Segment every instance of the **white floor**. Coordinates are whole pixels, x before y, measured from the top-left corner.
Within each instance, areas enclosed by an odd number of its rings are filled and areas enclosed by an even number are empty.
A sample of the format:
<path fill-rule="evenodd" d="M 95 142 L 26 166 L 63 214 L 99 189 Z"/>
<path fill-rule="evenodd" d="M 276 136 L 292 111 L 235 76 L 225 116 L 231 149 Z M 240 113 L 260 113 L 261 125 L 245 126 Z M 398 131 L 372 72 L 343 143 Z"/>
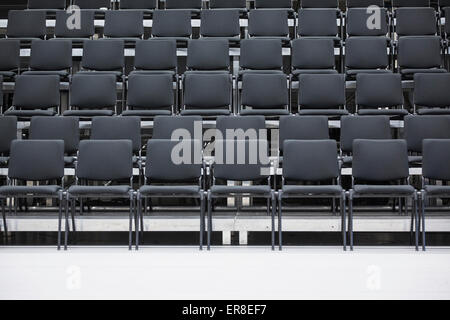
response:
<path fill-rule="evenodd" d="M 217 299 L 418 299 L 450 299 L 450 248 L 431 248 L 425 253 L 408 248 L 358 248 L 353 252 L 344 252 L 339 248 L 307 248 L 303 247 L 287 248 L 282 252 L 256 247 L 223 247 L 201 252 L 196 248 L 162 247 L 149 247 L 130 252 L 125 248 L 72 248 L 66 252 L 58 252 L 53 248 L 4 248 L 0 249 L 0 299 Z"/>

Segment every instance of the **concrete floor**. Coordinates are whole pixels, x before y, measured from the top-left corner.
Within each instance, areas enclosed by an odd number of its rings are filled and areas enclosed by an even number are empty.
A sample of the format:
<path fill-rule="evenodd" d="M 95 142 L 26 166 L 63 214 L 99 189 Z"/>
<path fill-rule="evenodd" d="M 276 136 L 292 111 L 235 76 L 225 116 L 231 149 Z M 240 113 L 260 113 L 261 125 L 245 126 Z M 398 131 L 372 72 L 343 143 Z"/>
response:
<path fill-rule="evenodd" d="M 426 252 L 416 252 L 411 248 L 389 247 L 355 248 L 355 252 L 344 252 L 339 248 L 290 247 L 281 252 L 259 247 L 217 247 L 208 252 L 192 247 L 145 247 L 138 251 L 129 251 L 125 248 L 75 247 L 66 252 L 57 252 L 55 248 L 1 247 L 0 252 L 0 299 L 257 299 L 450 299 L 450 248 L 431 248 Z"/>

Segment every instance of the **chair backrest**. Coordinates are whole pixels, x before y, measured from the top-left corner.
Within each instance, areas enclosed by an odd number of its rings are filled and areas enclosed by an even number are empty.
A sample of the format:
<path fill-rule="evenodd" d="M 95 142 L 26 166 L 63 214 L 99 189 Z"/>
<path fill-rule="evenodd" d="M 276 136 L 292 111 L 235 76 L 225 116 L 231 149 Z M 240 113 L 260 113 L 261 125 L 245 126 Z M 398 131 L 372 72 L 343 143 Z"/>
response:
<path fill-rule="evenodd" d="M 84 140 L 80 142 L 79 148 L 78 159 L 76 174 L 78 178 L 88 180 L 104 181 L 129 179 L 133 176 L 132 144 L 131 140 Z"/>
<path fill-rule="evenodd" d="M 8 22 L 6 35 L 10 38 L 44 38 L 46 34 L 46 11 L 10 10 L 8 13 Z"/>
<path fill-rule="evenodd" d="M 277 108 L 283 108 L 288 105 L 289 101 L 288 93 L 288 89 L 286 77 L 284 74 L 244 74 L 243 78 L 242 89 L 241 105 L 246 106 L 250 106 L 254 108 L 268 108 L 272 109 Z"/>
<path fill-rule="evenodd" d="M 13 101 L 13 106 L 22 109 L 46 109 L 59 107 L 60 103 L 60 80 L 59 76 L 53 75 L 21 75 L 16 78 L 16 80 Z"/>
<path fill-rule="evenodd" d="M 238 8 L 242 9 L 246 8 L 246 0 L 210 0 L 210 4 L 209 5 L 211 9 L 215 9 L 234 8 Z"/>
<path fill-rule="evenodd" d="M 175 70 L 177 67 L 177 59 L 176 40 L 141 40 L 136 42 L 135 56 L 135 60 L 134 64 L 136 69 L 145 70 Z"/>
<path fill-rule="evenodd" d="M 0 42 L 0 71 L 8 71 L 15 70 L 19 69 L 20 65 L 20 40 L 1 39 Z"/>
<path fill-rule="evenodd" d="M 301 3 L 302 8 L 338 8 L 338 1 L 336 0 L 302 0 Z"/>
<path fill-rule="evenodd" d="M 78 6 L 82 9 L 100 9 L 102 8 L 111 9 L 111 4 L 113 3 L 109 0 L 73 0 L 73 4 Z"/>
<path fill-rule="evenodd" d="M 9 154 L 11 143 L 13 140 L 17 139 L 17 119 L 16 117 L 8 116 L 4 116 L 0 117 L 0 154 Z"/>
<path fill-rule="evenodd" d="M 361 74 L 363 73 L 357 75 L 356 90 L 356 103 L 359 107 L 376 109 L 382 107 L 394 107 L 403 105 L 403 93 L 401 75 L 388 73 L 384 74 Z M 374 88 L 378 88 L 375 91 Z"/>
<path fill-rule="evenodd" d="M 168 9 L 201 9 L 202 7 L 202 0 L 166 0 L 165 3 L 165 8 Z"/>
<path fill-rule="evenodd" d="M 450 74 L 446 73 L 440 74 L 415 74 L 414 77 L 415 88 L 414 89 L 414 104 L 417 106 L 421 106 L 433 108 L 450 107 L 450 96 L 448 92 L 450 83 Z"/>
<path fill-rule="evenodd" d="M 195 40 L 190 40 L 188 44 L 188 48 L 187 67 L 192 70 L 224 70 L 229 69 L 230 65 L 229 50 L 229 42 L 225 39 L 210 39 L 206 40 L 199 39 Z"/>
<path fill-rule="evenodd" d="M 129 107 L 141 109 L 164 109 L 171 108 L 174 104 L 173 80 L 171 74 L 131 74 L 128 79 L 128 86 L 127 91 L 128 97 L 127 102 Z"/>
<path fill-rule="evenodd" d="M 200 35 L 204 37 L 232 37 L 239 36 L 240 34 L 239 16 L 240 16 L 239 10 L 228 9 L 230 10 L 222 9 L 217 10 L 215 9 L 211 9 L 209 10 L 202 10 L 201 14 L 201 18 Z M 211 6 L 211 0 L 210 3 Z"/>
<path fill-rule="evenodd" d="M 133 152 L 138 153 L 141 148 L 141 125 L 140 118 L 135 116 L 125 117 L 110 117 L 107 116 L 103 117 L 95 117 L 92 119 L 91 140 L 128 140 L 132 141 Z"/>
<path fill-rule="evenodd" d="M 142 11 L 132 10 L 120 10 L 112 11 L 106 11 L 105 15 L 104 36 L 114 38 L 128 37 L 132 37 L 141 38 L 144 33 L 143 20 L 144 16 Z"/>
<path fill-rule="evenodd" d="M 291 44 L 292 46 L 292 67 L 295 69 L 334 69 L 335 67 L 334 44 L 332 39 L 314 39 L 302 38 L 293 40 Z"/>
<path fill-rule="evenodd" d="M 64 41 L 48 41 L 41 40 L 32 42 L 31 49 L 30 68 L 36 70 L 44 70 L 48 71 L 57 70 L 66 70 L 72 68 L 72 44 L 70 40 Z"/>
<path fill-rule="evenodd" d="M 406 179 L 409 175 L 409 167 L 406 141 L 402 140 L 370 140 L 356 139 L 353 144 L 353 157 L 352 174 L 355 179 L 373 182 L 385 182 Z"/>
<path fill-rule="evenodd" d="M 345 116 L 341 118 L 341 124 L 340 147 L 344 153 L 351 153 L 353 150 L 353 142 L 357 139 L 385 140 L 392 139 L 390 124 L 390 120 L 388 116 Z"/>
<path fill-rule="evenodd" d="M 64 142 L 61 140 L 14 140 L 11 144 L 10 157 L 9 162 L 8 177 L 12 179 L 32 181 L 59 180 L 64 177 Z"/>
<path fill-rule="evenodd" d="M 199 134 L 200 140 L 202 137 L 202 118 L 199 116 L 157 116 L 154 120 L 153 132 L 152 139 L 164 139 L 168 140 L 172 139 L 172 134 L 176 131 L 174 130 L 182 129 L 186 130 L 189 134 L 190 138 L 187 140 L 199 139 L 194 135 Z"/>
<path fill-rule="evenodd" d="M 439 6 L 441 9 L 444 8 L 450 7 L 450 1 L 448 0 L 439 0 L 438 2 Z"/>
<path fill-rule="evenodd" d="M 112 74 L 94 75 L 96 76 L 81 74 L 75 74 L 72 79 L 70 95 L 70 106 L 82 109 L 92 109 L 113 108 L 116 104 L 117 95 L 116 94 L 116 77 Z"/>
<path fill-rule="evenodd" d="M 407 142 L 408 150 L 411 152 L 422 153 L 423 140 L 427 139 L 450 139 L 450 116 L 432 115 L 423 115 L 419 116 L 413 115 L 409 115 L 404 118 L 404 135 Z"/>
<path fill-rule="evenodd" d="M 152 10 L 157 8 L 157 0 L 122 0 L 118 3 L 120 4 L 120 9 L 148 9 Z"/>
<path fill-rule="evenodd" d="M 398 36 L 403 36 L 436 35 L 437 29 L 436 12 L 434 8 L 430 8 L 400 8 L 396 10 L 396 32 Z"/>
<path fill-rule="evenodd" d="M 381 17 L 380 22 L 380 28 L 367 28 L 367 22 L 373 14 L 373 11 L 367 9 L 367 7 L 359 7 L 357 8 L 348 8 L 346 15 L 346 31 L 349 37 L 356 36 L 385 36 L 388 32 L 388 18 L 387 9 L 383 8 L 380 9 L 380 13 Z"/>
<path fill-rule="evenodd" d="M 407 7 L 429 7 L 430 5 L 430 0 L 392 0 L 392 5 L 394 8 Z"/>
<path fill-rule="evenodd" d="M 338 108 L 345 105 L 346 101 L 345 92 L 345 75 L 339 74 L 328 74 L 324 75 L 318 74 L 303 74 L 299 76 L 299 105 L 305 109 L 329 109 Z"/>
<path fill-rule="evenodd" d="M 384 0 L 347 0 L 346 3 L 347 8 L 366 8 L 370 6 L 375 5 L 379 7 L 384 7 Z"/>
<path fill-rule="evenodd" d="M 386 39 L 379 37 L 351 37 L 347 39 L 345 48 L 346 52 L 345 64 L 348 69 L 377 69 L 379 68 L 384 69 L 388 67 L 389 61 L 387 50 L 387 43 Z"/>
<path fill-rule="evenodd" d="M 184 78 L 184 105 L 188 108 L 196 109 L 211 108 L 221 108 L 230 106 L 232 102 L 231 96 L 232 88 L 232 80 L 231 75 L 227 74 L 186 74 Z"/>
<path fill-rule="evenodd" d="M 298 27 L 298 35 L 308 37 L 306 36 L 322 37 L 320 36 L 328 37 L 326 36 L 332 37 L 336 36 L 338 33 L 337 17 L 335 9 L 300 9 L 298 15 L 299 22 Z"/>
<path fill-rule="evenodd" d="M 153 16 L 152 35 L 155 37 L 190 37 L 192 33 L 191 20 L 191 14 L 189 10 L 154 10 Z"/>
<path fill-rule="evenodd" d="M 339 168 L 337 156 L 337 144 L 335 140 L 285 140 L 284 145 L 283 170 L 283 176 L 287 182 L 316 182 L 334 179 L 339 176 Z"/>
<path fill-rule="evenodd" d="M 450 23 L 446 21 L 444 28 L 445 35 L 447 38 L 450 33 Z M 445 7 L 443 11 L 444 11 L 444 15 L 445 17 L 449 17 L 450 15 L 450 3 L 449 6 Z"/>
<path fill-rule="evenodd" d="M 261 8 L 265 9 L 270 8 L 292 8 L 292 1 L 290 0 L 255 0 L 255 8 L 259 9 Z"/>
<path fill-rule="evenodd" d="M 36 116 L 31 118 L 30 131 L 30 140 L 63 140 L 65 153 L 70 154 L 75 154 L 78 149 L 80 139 L 79 124 L 79 119 L 76 117 L 46 117 Z"/>
<path fill-rule="evenodd" d="M 56 11 L 55 33 L 55 37 L 60 38 L 88 38 L 92 37 L 95 33 L 94 15 L 95 15 L 94 11 L 86 10 L 81 10 L 80 15 L 80 28 L 69 29 L 67 25 L 68 20 L 72 14 L 65 11 Z"/>
<path fill-rule="evenodd" d="M 147 153 L 145 175 L 148 179 L 152 180 L 170 182 L 183 182 L 199 180 L 201 176 L 202 162 L 202 148 L 201 141 L 197 140 L 189 140 L 177 141 L 167 140 L 149 139 L 147 146 Z"/>
<path fill-rule="evenodd" d="M 398 45 L 398 65 L 402 68 L 432 68 L 441 66 L 441 41 L 440 37 L 434 36 L 411 36 L 407 37 L 400 37 Z"/>
<path fill-rule="evenodd" d="M 287 140 L 325 140 L 329 139 L 329 133 L 328 118 L 324 116 L 281 116 L 279 122 L 279 147 L 282 152 L 284 147 L 284 142 Z"/>
<path fill-rule="evenodd" d="M 264 116 L 218 116 L 216 122 L 216 130 L 218 137 L 215 138 L 218 140 L 229 140 L 233 139 L 240 140 L 255 140 L 260 138 L 260 131 L 266 129 Z M 231 136 L 232 133 L 234 137 Z"/>
<path fill-rule="evenodd" d="M 442 180 L 446 181 L 450 180 L 450 166 L 442 164 L 450 164 L 450 139 L 441 140 L 431 139 L 427 139 L 423 141 L 423 158 L 422 173 L 424 178 L 436 180 Z"/>
<path fill-rule="evenodd" d="M 121 70 L 124 66 L 125 61 L 124 56 L 124 40 L 86 40 L 84 43 L 82 62 L 82 68 L 90 70 L 101 71 Z"/>
<path fill-rule="evenodd" d="M 281 70 L 283 66 L 282 55 L 282 44 L 281 40 L 273 39 L 245 39 L 241 41 L 240 63 L 240 67 L 245 69 L 266 70 L 273 70 L 277 69 Z"/>
<path fill-rule="evenodd" d="M 283 36 L 285 37 L 289 35 L 288 14 L 286 10 L 260 10 L 257 9 L 249 11 L 248 33 L 250 36 L 254 36 L 256 37 L 260 36 L 264 37 L 277 36 Z"/>
<path fill-rule="evenodd" d="M 56 9 L 61 10 L 65 9 L 66 5 L 66 0 L 28 0 L 28 9 Z"/>
<path fill-rule="evenodd" d="M 215 140 L 215 158 L 213 174 L 215 178 L 222 180 L 239 181 L 252 181 L 264 179 L 268 177 L 264 169 L 269 165 L 263 162 L 260 156 L 268 150 L 261 147 L 263 146 L 267 147 L 267 141 L 259 140 L 234 140 Z"/>

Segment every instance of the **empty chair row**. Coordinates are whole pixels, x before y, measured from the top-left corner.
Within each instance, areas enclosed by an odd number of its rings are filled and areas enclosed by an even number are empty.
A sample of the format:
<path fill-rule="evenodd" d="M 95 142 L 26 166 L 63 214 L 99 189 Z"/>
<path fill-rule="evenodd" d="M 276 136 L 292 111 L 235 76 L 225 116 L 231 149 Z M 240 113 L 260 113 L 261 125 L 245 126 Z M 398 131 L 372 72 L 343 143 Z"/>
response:
<path fill-rule="evenodd" d="M 263 115 L 269 118 L 275 118 L 292 113 L 289 92 L 289 82 L 284 74 L 244 74 L 239 85 L 241 90 L 233 90 L 232 76 L 225 73 L 210 74 L 206 73 L 184 75 L 181 81 L 181 100 L 178 108 L 176 101 L 177 91 L 171 74 L 135 74 L 128 77 L 126 107 L 121 115 L 128 116 L 139 116 L 149 120 L 158 115 L 168 115 L 180 113 L 182 115 L 199 115 L 205 118 L 214 118 L 220 115 L 238 114 L 243 115 Z M 77 74 L 72 77 L 69 94 L 69 110 L 60 112 L 60 84 L 59 77 L 54 75 L 23 75 L 17 77 L 12 104 L 5 113 L 25 119 L 35 116 L 52 116 L 59 113 L 68 116 L 76 116 L 89 119 L 95 116 L 110 116 L 118 113 L 116 76 L 110 74 Z M 332 118 L 338 118 L 349 113 L 346 109 L 346 84 L 344 75 L 334 74 L 304 74 L 299 77 L 298 107 L 300 115 L 323 115 Z M 403 117 L 409 113 L 403 107 L 403 94 L 400 74 L 359 74 L 356 83 L 356 95 L 357 113 L 363 115 L 387 115 L 391 117 Z M 415 113 L 423 115 L 428 114 L 442 115 L 449 114 L 450 98 L 447 88 L 450 84 L 450 73 L 441 74 L 416 74 L 414 95 Z"/>
<path fill-rule="evenodd" d="M 346 249 L 346 193 L 339 183 L 339 165 L 335 155 L 337 146 L 334 140 L 288 140 L 284 142 L 285 155 L 282 185 L 277 194 L 268 184 L 257 184 L 269 179 L 264 172 L 262 160 L 253 163 L 248 160 L 254 149 L 252 140 L 231 140 L 217 141 L 226 151 L 235 154 L 224 163 L 217 154 L 211 171 L 214 181 L 208 189 L 202 189 L 202 161 L 195 162 L 195 157 L 201 157 L 200 141 L 185 140 L 186 146 L 192 149 L 192 162 L 175 163 L 172 154 L 179 141 L 163 140 L 150 140 L 146 148 L 150 151 L 146 164 L 145 172 L 146 182 L 135 193 L 133 185 L 132 143 L 126 140 L 87 140 L 81 142 L 76 172 L 77 180 L 84 181 L 85 185 L 77 184 L 65 189 L 62 183 L 64 175 L 64 142 L 60 140 L 41 140 L 21 141 L 12 141 L 8 176 L 11 181 L 62 181 L 54 185 L 36 186 L 11 185 L 0 187 L 4 225 L 7 232 L 7 222 L 4 208 L 7 198 L 27 198 L 34 197 L 59 199 L 58 248 L 61 244 L 63 206 L 71 207 L 72 228 L 75 232 L 75 201 L 80 198 L 118 198 L 129 199 L 129 249 L 132 247 L 133 217 L 137 248 L 139 244 L 139 232 L 143 226 L 142 200 L 148 198 L 175 197 L 200 199 L 200 249 L 203 245 L 203 236 L 205 232 L 204 201 L 206 196 L 208 204 L 208 229 L 207 244 L 210 249 L 213 213 L 212 206 L 214 199 L 240 195 L 267 199 L 267 210 L 272 209 L 272 250 L 275 244 L 275 226 L 276 194 L 279 202 L 278 220 L 279 246 L 282 249 L 282 220 L 283 198 L 327 198 L 340 199 L 343 245 Z M 353 142 L 354 156 L 352 186 L 348 193 L 349 205 L 348 227 L 350 235 L 350 246 L 353 250 L 353 200 L 357 198 L 403 198 L 412 200 L 411 231 L 415 225 L 415 245 L 418 250 L 419 215 L 418 210 L 419 192 L 408 183 L 409 173 L 406 142 L 402 140 L 370 140 L 358 139 Z M 424 178 L 449 181 L 448 166 L 433 166 L 438 161 L 449 160 L 450 140 L 425 140 L 423 144 L 424 154 Z M 424 195 L 428 197 L 449 197 L 448 187 L 437 189 L 424 183 Z M 226 180 L 255 182 L 252 186 L 227 186 L 219 183 Z M 65 213 L 65 249 L 68 242 L 69 220 Z M 246 155 L 244 162 L 239 162 L 237 154 L 238 149 Z M 96 186 L 95 181 L 109 181 L 108 186 Z"/>
<path fill-rule="evenodd" d="M 345 49 L 344 69 L 349 81 L 359 73 L 383 73 L 397 71 L 401 73 L 404 79 L 411 79 L 415 73 L 436 73 L 447 72 L 443 67 L 443 48 L 439 37 L 403 37 L 394 48 L 378 37 L 353 37 L 346 40 Z M 292 42 L 291 59 L 292 73 L 295 77 L 301 74 L 339 73 L 332 40 L 320 39 L 297 39 Z M 39 74 L 57 74 L 64 80 L 70 75 L 73 61 L 71 43 L 67 41 L 52 42 L 37 40 L 32 42 L 30 63 L 28 73 Z M 136 43 L 133 72 L 171 73 L 175 76 L 178 72 L 176 41 L 172 40 L 141 40 Z M 242 41 L 239 60 L 240 74 L 253 70 L 268 73 L 274 71 L 281 72 L 283 68 L 283 50 L 280 40 L 272 39 L 248 39 Z M 125 55 L 124 42 L 120 40 L 86 40 L 84 46 L 81 67 L 83 71 L 97 71 L 113 73 L 120 77 L 125 71 Z M 186 69 L 194 71 L 226 71 L 231 72 L 229 46 L 226 40 L 189 40 Z M 20 44 L 15 40 L 0 40 L 0 74 L 12 81 L 20 71 Z"/>

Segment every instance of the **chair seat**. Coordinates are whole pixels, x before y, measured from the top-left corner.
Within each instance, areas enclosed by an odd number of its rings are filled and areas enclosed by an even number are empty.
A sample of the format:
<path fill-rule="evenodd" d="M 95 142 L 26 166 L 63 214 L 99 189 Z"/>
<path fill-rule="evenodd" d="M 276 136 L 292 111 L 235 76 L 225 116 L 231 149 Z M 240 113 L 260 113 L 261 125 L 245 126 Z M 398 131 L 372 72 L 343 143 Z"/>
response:
<path fill-rule="evenodd" d="M 223 40 L 226 40 L 232 43 L 239 43 L 241 39 L 240 40 L 240 35 L 236 35 L 237 36 L 203 36 L 200 38 L 205 39 Z"/>
<path fill-rule="evenodd" d="M 319 115 L 331 117 L 337 117 L 344 116 L 349 114 L 347 110 L 341 109 L 300 109 L 299 111 L 299 115 Z"/>
<path fill-rule="evenodd" d="M 131 191 L 131 186 L 73 186 L 68 189 L 68 193 L 72 196 L 124 196 L 129 196 L 129 192 Z"/>
<path fill-rule="evenodd" d="M 271 190 L 270 186 L 266 185 L 248 186 L 231 186 L 219 185 L 215 185 L 210 188 L 211 193 L 214 194 L 218 195 L 237 194 L 250 194 L 265 195 L 269 195 L 271 194 Z"/>
<path fill-rule="evenodd" d="M 73 43 L 85 44 L 83 43 L 88 40 L 89 40 L 89 38 L 85 38 L 67 37 L 60 37 L 56 38 L 51 38 L 48 40 L 55 41 L 60 41 L 62 40 L 67 41 L 71 41 Z"/>
<path fill-rule="evenodd" d="M 224 115 L 226 116 L 231 114 L 230 110 L 226 109 L 185 109 L 187 110 L 182 110 L 180 114 L 183 116 L 191 115 L 206 116 L 217 116 Z"/>
<path fill-rule="evenodd" d="M 297 77 L 302 74 L 338 74 L 338 71 L 334 69 L 296 69 L 292 71 L 292 75 L 295 77 Z"/>
<path fill-rule="evenodd" d="M 136 37 L 116 37 L 112 38 L 102 38 L 102 40 L 107 40 L 105 41 L 112 40 L 123 40 L 125 42 L 134 42 L 134 43 L 138 41 L 142 40 L 142 38 Z"/>
<path fill-rule="evenodd" d="M 403 109 L 362 109 L 358 110 L 358 115 L 377 115 L 396 116 L 405 116 L 409 114 L 407 110 Z"/>
<path fill-rule="evenodd" d="M 140 110 L 136 109 L 134 110 L 126 110 L 122 112 L 122 116 L 136 116 L 144 118 L 155 117 L 155 116 L 164 115 L 170 116 L 173 113 L 169 110 Z"/>
<path fill-rule="evenodd" d="M 209 75 L 214 74 L 212 75 L 219 74 L 230 74 L 230 71 L 228 70 L 188 70 L 184 72 L 185 77 L 187 75 L 198 75 L 207 74 Z"/>
<path fill-rule="evenodd" d="M 290 115 L 289 111 L 285 109 L 243 109 L 241 110 L 240 110 L 239 114 L 244 116 L 247 115 L 256 115 L 273 116 L 277 116 Z"/>
<path fill-rule="evenodd" d="M 190 195 L 198 195 L 200 191 L 200 186 L 183 185 L 171 186 L 145 185 L 147 186 L 142 186 L 139 190 L 140 193 L 145 196 L 146 195 L 175 195 L 179 194 Z"/>
<path fill-rule="evenodd" d="M 5 196 L 33 195 L 52 196 L 56 195 L 62 190 L 60 186 L 54 185 L 48 186 L 6 186 L 0 187 L 0 195 Z"/>
<path fill-rule="evenodd" d="M 448 195 L 450 198 L 450 186 L 442 186 L 428 185 L 424 187 L 424 189 L 428 195 Z"/>
<path fill-rule="evenodd" d="M 341 186 L 337 185 L 285 185 L 282 189 L 282 193 L 288 195 L 341 195 L 343 190 Z"/>
<path fill-rule="evenodd" d="M 5 115 L 10 116 L 15 116 L 20 118 L 21 117 L 30 118 L 34 116 L 53 116 L 57 113 L 56 112 L 52 110 L 10 110 L 5 112 Z"/>
<path fill-rule="evenodd" d="M 419 73 L 446 73 L 447 71 L 447 70 L 439 68 L 431 68 L 427 69 L 401 69 L 400 72 L 404 77 L 413 79 L 414 74 Z"/>
<path fill-rule="evenodd" d="M 346 165 L 352 164 L 353 161 L 353 157 L 351 156 L 344 156 L 342 159 L 343 164 L 347 164 Z"/>
<path fill-rule="evenodd" d="M 289 43 L 291 41 L 290 37 L 286 36 L 251 36 L 250 39 L 257 39 L 270 40 L 274 39 L 276 40 L 280 40 L 285 43 Z"/>
<path fill-rule="evenodd" d="M 354 194 L 365 195 L 412 195 L 415 190 L 413 186 L 407 185 L 355 185 L 353 189 L 354 190 Z"/>
<path fill-rule="evenodd" d="M 420 115 L 450 115 L 450 109 L 448 108 L 421 108 L 417 110 L 417 113 Z"/>
<path fill-rule="evenodd" d="M 15 77 L 16 73 L 17 72 L 9 71 L 0 71 L 0 75 L 6 78 L 10 78 Z"/>
<path fill-rule="evenodd" d="M 340 46 L 341 40 L 341 38 L 337 36 L 300 36 L 300 38 L 305 39 L 320 39 L 333 40 L 335 45 L 336 46 Z"/>
<path fill-rule="evenodd" d="M 119 78 L 122 76 L 122 72 L 120 71 L 111 70 L 93 71 L 82 70 L 78 72 L 79 74 L 88 75 L 94 75 L 112 74 Z"/>
<path fill-rule="evenodd" d="M 284 74 L 282 70 L 253 70 L 247 69 L 245 70 L 240 70 L 238 73 L 239 77 L 243 76 L 245 74 Z"/>
<path fill-rule="evenodd" d="M 75 116 L 87 118 L 91 118 L 97 116 L 110 116 L 114 115 L 114 111 L 110 110 L 68 110 L 63 113 L 63 116 Z"/>
<path fill-rule="evenodd" d="M 186 43 L 191 39 L 188 37 L 153 37 L 150 39 L 155 40 L 174 40 L 178 42 L 182 42 Z"/>
<path fill-rule="evenodd" d="M 408 156 L 408 159 L 409 163 L 421 163 L 423 158 L 422 156 Z"/>
<path fill-rule="evenodd" d="M 351 76 L 353 76 L 361 73 L 368 74 L 379 74 L 392 73 L 392 71 L 391 70 L 383 69 L 351 69 L 346 71 L 346 73 Z"/>
<path fill-rule="evenodd" d="M 50 70 L 46 71 L 30 70 L 32 71 L 28 71 L 21 73 L 24 75 L 57 75 L 62 78 L 66 78 L 69 76 L 69 72 L 66 70 Z"/>
<path fill-rule="evenodd" d="M 129 75 L 129 76 L 134 75 L 145 75 L 150 74 L 148 75 L 163 74 L 169 74 L 173 76 L 177 73 L 173 70 L 133 70 Z"/>

